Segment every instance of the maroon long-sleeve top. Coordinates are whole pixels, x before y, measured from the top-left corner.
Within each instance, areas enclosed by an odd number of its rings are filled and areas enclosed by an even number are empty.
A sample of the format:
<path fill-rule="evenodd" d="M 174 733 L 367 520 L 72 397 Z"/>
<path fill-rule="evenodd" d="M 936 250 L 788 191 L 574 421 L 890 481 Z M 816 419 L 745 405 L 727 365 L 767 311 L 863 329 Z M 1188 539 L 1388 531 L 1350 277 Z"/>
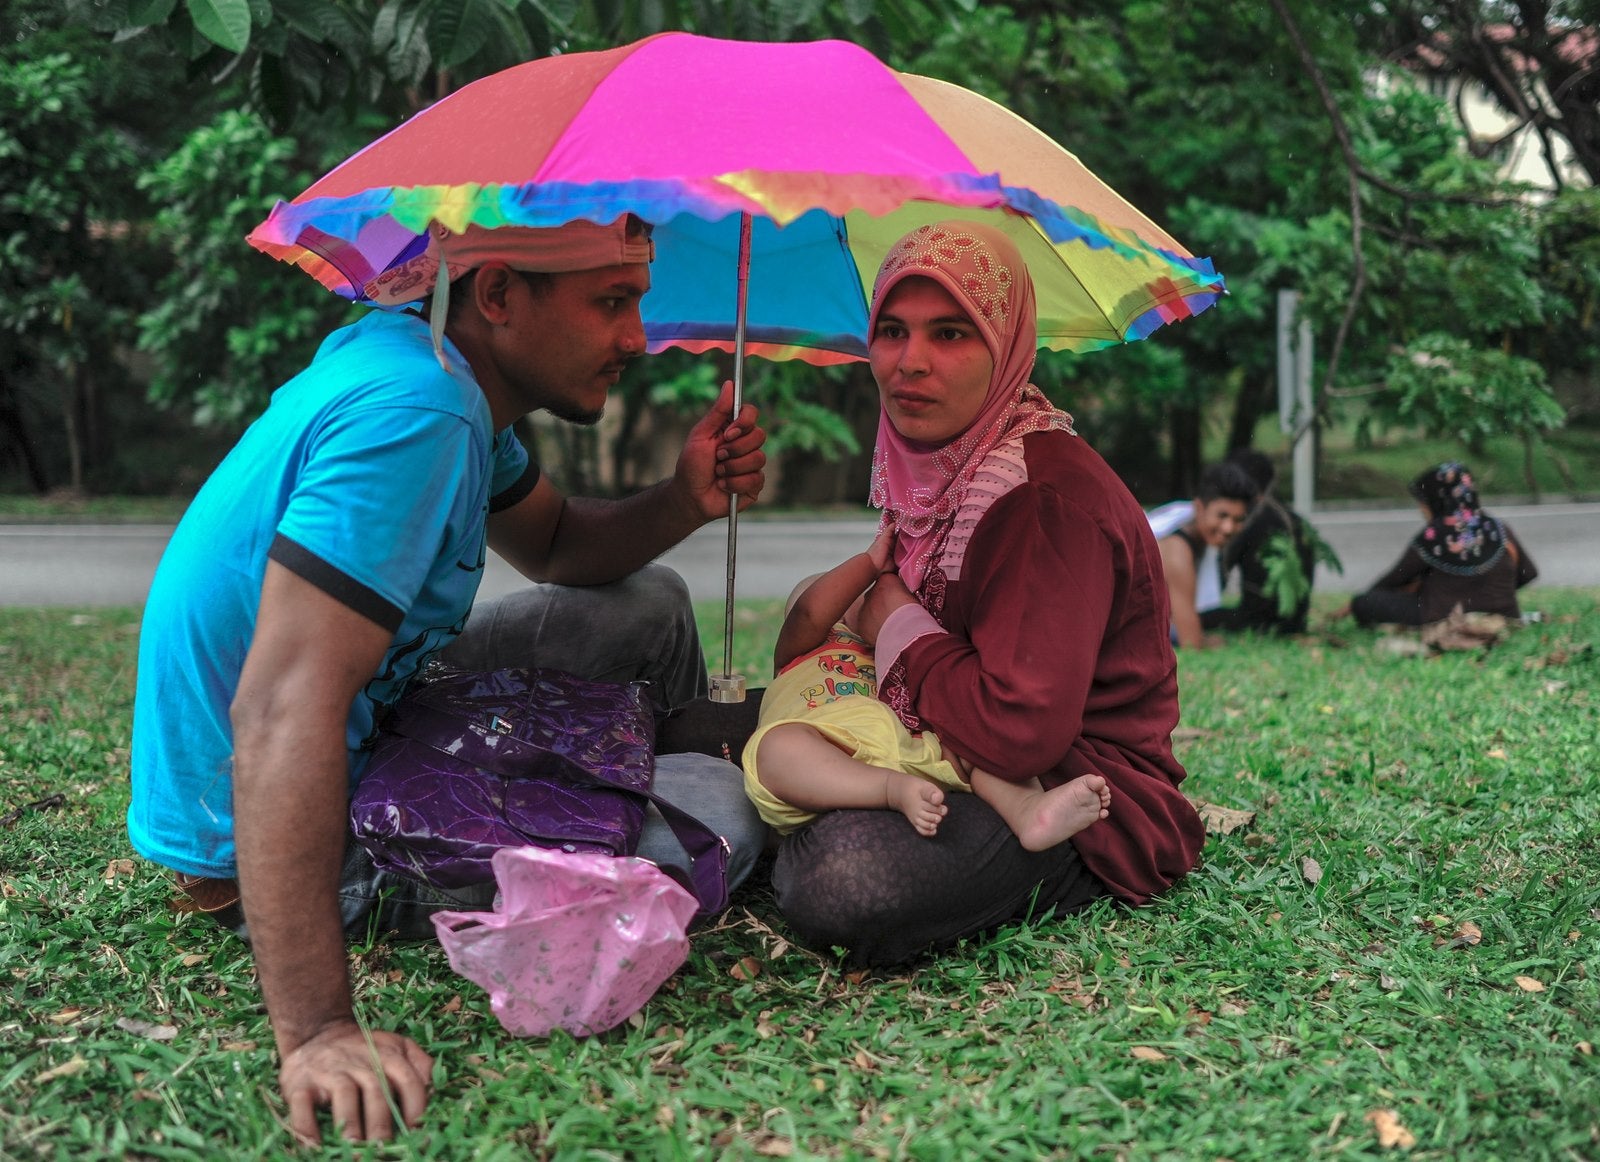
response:
<path fill-rule="evenodd" d="M 1141 905 L 1190 871 L 1204 842 L 1204 829 L 1194 808 L 1177 787 L 1187 774 L 1172 753 L 1170 737 L 1179 715 L 1175 656 L 1168 638 L 1168 604 L 1159 553 L 1143 512 L 1121 481 L 1083 440 L 1064 431 L 1029 434 L 1023 444 L 1029 479 L 993 503 L 975 528 L 957 580 L 945 582 L 942 607 L 932 610 L 946 632 L 918 636 L 901 652 L 885 681 L 884 696 L 894 702 L 896 684 L 916 717 L 950 749 L 988 771 L 1018 781 L 1038 776 L 1047 788 L 1091 772 L 1105 776 L 1114 792 L 1110 814 L 1072 839 L 1086 865 L 1122 900 Z"/>

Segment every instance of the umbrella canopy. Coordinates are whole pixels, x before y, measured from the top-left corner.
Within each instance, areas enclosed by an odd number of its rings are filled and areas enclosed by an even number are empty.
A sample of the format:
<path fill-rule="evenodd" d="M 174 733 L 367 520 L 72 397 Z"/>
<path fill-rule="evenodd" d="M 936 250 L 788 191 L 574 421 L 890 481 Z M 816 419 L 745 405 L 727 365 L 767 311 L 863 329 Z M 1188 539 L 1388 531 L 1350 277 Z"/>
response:
<path fill-rule="evenodd" d="M 733 349 L 741 214 L 753 217 L 745 349 L 754 354 L 824 363 L 865 357 L 870 284 L 889 245 L 917 224 L 964 216 L 997 224 L 1017 241 L 1036 283 L 1041 346 L 1082 352 L 1138 338 L 1213 305 L 1224 285 L 1209 260 L 1196 258 L 1053 141 L 1005 108 L 956 85 L 890 69 L 864 49 L 845 42 L 755 43 L 664 33 L 614 50 L 541 58 L 468 84 L 356 154 L 288 203 L 280 203 L 248 237 L 253 246 L 302 268 L 346 299 L 368 301 L 363 288 L 380 274 L 424 252 L 430 220 L 449 227 L 549 226 L 580 218 L 607 223 L 630 211 L 654 223 L 657 257 L 643 311 L 650 348 Z"/>

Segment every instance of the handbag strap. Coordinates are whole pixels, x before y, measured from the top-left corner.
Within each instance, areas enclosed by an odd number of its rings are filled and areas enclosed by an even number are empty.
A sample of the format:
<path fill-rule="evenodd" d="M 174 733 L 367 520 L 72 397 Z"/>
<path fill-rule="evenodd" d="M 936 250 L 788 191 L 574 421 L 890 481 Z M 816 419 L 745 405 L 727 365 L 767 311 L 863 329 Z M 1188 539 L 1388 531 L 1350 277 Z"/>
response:
<path fill-rule="evenodd" d="M 663 798 L 652 789 L 614 782 L 586 768 L 569 764 L 570 772 L 591 784 L 642 796 L 655 805 L 687 854 L 690 864 L 686 871 L 668 866 L 661 869 L 697 898 L 702 916 L 713 915 L 726 907 L 728 899 L 727 868 L 729 849 L 725 839 L 697 818 Z M 510 780 L 526 777 L 517 760 L 538 752 L 510 734 L 498 734 L 488 723 L 470 722 L 465 716 L 445 710 L 416 698 L 407 698 L 394 707 L 383 728 L 439 750 L 437 740 L 458 737 L 468 728 L 492 741 L 491 747 L 475 750 L 470 762 Z"/>
<path fill-rule="evenodd" d="M 690 865 L 686 871 L 668 866 L 660 869 L 688 890 L 700 904 L 700 916 L 710 916 L 723 910 L 728 902 L 727 866 L 729 855 L 729 846 L 724 838 L 695 817 L 651 791 L 641 792 L 654 803 L 688 856 Z"/>

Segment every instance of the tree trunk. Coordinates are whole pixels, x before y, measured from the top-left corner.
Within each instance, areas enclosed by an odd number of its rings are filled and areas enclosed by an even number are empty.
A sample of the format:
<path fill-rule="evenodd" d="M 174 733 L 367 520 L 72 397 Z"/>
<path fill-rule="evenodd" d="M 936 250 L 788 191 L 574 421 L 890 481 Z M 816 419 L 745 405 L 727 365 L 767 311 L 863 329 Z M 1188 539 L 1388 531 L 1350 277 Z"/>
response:
<path fill-rule="evenodd" d="M 649 405 L 644 401 L 636 401 L 620 394 L 613 399 L 622 410 L 617 430 L 611 441 L 611 456 L 614 478 L 612 482 L 616 495 L 625 495 L 630 491 L 643 486 L 632 455 L 632 447 L 644 408 Z"/>
<path fill-rule="evenodd" d="M 81 493 L 83 488 L 83 466 L 84 454 L 78 400 L 80 368 L 74 360 L 69 366 L 64 383 L 62 402 L 64 427 L 69 456 L 69 485 L 74 493 Z"/>
<path fill-rule="evenodd" d="M 9 377 L 0 370 L 0 431 L 10 433 L 9 442 L 15 449 L 30 487 L 37 494 L 42 495 L 48 491 L 48 480 L 36 452 L 32 438 Z"/>
<path fill-rule="evenodd" d="M 1266 406 L 1270 383 L 1264 380 L 1253 383 L 1247 378 L 1241 386 L 1235 399 L 1227 445 L 1227 451 L 1252 447 L 1255 429 Z"/>
<path fill-rule="evenodd" d="M 105 435 L 99 407 L 99 383 L 92 364 L 85 363 L 79 366 L 77 379 L 76 404 L 78 411 L 78 425 L 83 453 L 83 480 L 76 483 L 75 488 L 84 489 L 87 479 L 105 462 Z"/>
<path fill-rule="evenodd" d="M 1171 449 L 1171 458 L 1169 466 L 1169 495 L 1174 498 L 1193 497 L 1203 466 L 1201 460 L 1201 417 L 1197 407 L 1174 404 L 1169 410 L 1169 430 Z"/>

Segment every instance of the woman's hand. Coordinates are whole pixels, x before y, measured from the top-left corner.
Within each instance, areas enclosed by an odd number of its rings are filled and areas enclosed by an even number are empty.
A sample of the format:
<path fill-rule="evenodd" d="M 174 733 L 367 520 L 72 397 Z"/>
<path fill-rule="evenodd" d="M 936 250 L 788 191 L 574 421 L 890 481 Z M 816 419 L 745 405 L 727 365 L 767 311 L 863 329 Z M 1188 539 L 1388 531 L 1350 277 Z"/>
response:
<path fill-rule="evenodd" d="M 869 643 L 876 643 L 884 621 L 894 612 L 905 605 L 916 604 L 916 600 L 896 573 L 885 572 L 864 595 L 857 623 L 857 632 Z"/>

